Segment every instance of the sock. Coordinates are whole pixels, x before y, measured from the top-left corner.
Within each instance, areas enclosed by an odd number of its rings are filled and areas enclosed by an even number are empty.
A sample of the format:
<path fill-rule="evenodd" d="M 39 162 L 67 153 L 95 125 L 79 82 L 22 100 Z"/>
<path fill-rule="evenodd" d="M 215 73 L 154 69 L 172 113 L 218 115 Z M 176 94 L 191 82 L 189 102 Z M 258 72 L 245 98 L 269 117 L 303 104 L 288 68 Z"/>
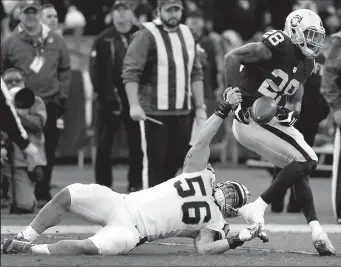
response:
<path fill-rule="evenodd" d="M 312 232 L 319 231 L 323 231 L 321 226 L 319 222 L 320 221 L 314 220 L 316 221 L 312 221 L 309 223 L 310 229 L 311 227 Z"/>
<path fill-rule="evenodd" d="M 263 197 L 258 197 L 254 202 L 254 204 L 258 206 L 263 214 L 264 214 L 265 211 L 268 205 L 262 198 Z"/>
<path fill-rule="evenodd" d="M 31 247 L 32 254 L 49 255 L 51 255 L 50 250 L 49 252 L 48 246 L 47 244 L 44 244 L 40 245 L 35 245 Z"/>
<path fill-rule="evenodd" d="M 25 239 L 29 241 L 29 242 L 33 242 L 34 241 L 39 237 L 39 233 L 30 226 L 26 227 L 22 232 L 24 240 Z"/>
<path fill-rule="evenodd" d="M 309 184 L 309 178 L 308 176 L 304 178 L 299 180 L 298 180 L 294 186 L 294 189 L 296 197 L 297 202 L 302 208 L 303 213 L 306 219 L 308 224 L 313 221 L 318 221 L 318 220 L 314 204 L 313 194 L 311 188 Z"/>
<path fill-rule="evenodd" d="M 265 192 L 261 196 L 264 201 L 268 204 L 270 204 L 274 201 L 276 201 L 279 195 L 283 195 L 287 189 L 294 185 L 299 179 L 302 179 L 302 175 L 306 176 L 308 175 L 307 171 L 309 166 L 305 163 L 299 162 L 292 162 L 282 169 L 278 174 L 273 182 Z"/>

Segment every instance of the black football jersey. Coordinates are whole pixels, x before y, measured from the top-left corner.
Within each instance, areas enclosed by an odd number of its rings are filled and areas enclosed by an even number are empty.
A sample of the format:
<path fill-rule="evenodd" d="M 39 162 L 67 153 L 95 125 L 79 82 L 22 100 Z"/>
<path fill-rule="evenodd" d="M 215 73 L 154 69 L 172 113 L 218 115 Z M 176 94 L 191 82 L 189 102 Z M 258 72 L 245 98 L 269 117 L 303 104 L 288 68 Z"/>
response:
<path fill-rule="evenodd" d="M 300 84 L 304 84 L 311 74 L 314 67 L 315 61 L 302 55 L 302 54 L 283 31 L 274 30 L 264 34 L 260 41 L 272 51 L 272 57 L 270 60 L 241 66 L 241 78 L 236 86 L 240 88 L 243 98 L 242 107 L 245 108 L 250 107 L 255 100 L 263 95 L 273 97 L 277 103 L 285 96 L 293 95 L 299 87 Z"/>

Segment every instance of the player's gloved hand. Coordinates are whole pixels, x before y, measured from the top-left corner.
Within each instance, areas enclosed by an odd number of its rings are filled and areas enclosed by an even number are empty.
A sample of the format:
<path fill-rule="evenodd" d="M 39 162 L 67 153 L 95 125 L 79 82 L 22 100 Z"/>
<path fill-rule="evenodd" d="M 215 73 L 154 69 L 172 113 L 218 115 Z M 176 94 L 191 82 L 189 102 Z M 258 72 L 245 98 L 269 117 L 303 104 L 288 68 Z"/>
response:
<path fill-rule="evenodd" d="M 281 106 L 278 109 L 276 116 L 279 121 L 280 124 L 286 126 L 292 126 L 294 125 L 298 118 L 298 114 L 297 112 Z"/>
<path fill-rule="evenodd" d="M 231 105 L 232 108 L 234 108 L 238 106 L 242 101 L 242 97 L 240 91 L 238 87 L 232 88 L 233 87 L 229 87 L 224 91 L 223 96 L 223 101 Z"/>
<path fill-rule="evenodd" d="M 230 249 L 234 249 L 238 247 L 243 245 L 244 244 L 244 240 L 243 242 L 239 237 L 239 235 L 235 236 L 232 237 L 228 238 L 227 237 L 227 241 L 229 245 Z"/>
<path fill-rule="evenodd" d="M 249 119 L 250 115 L 249 110 L 242 109 L 241 104 L 239 104 L 234 110 L 234 117 L 238 122 L 246 124 L 249 124 Z"/>
<path fill-rule="evenodd" d="M 238 235 L 239 239 L 244 242 L 247 241 L 249 241 L 253 239 L 259 235 L 261 227 L 260 228 L 260 224 L 255 223 L 255 224 L 249 226 L 241 230 L 240 231 Z"/>
<path fill-rule="evenodd" d="M 223 119 L 224 119 L 228 116 L 229 112 L 234 108 L 232 107 L 240 103 L 242 99 L 241 96 L 240 92 L 238 88 L 233 88 L 233 89 L 230 87 L 226 89 L 223 95 L 223 98 L 224 100 L 220 102 L 217 106 L 216 111 L 215 109 L 215 114 Z"/>

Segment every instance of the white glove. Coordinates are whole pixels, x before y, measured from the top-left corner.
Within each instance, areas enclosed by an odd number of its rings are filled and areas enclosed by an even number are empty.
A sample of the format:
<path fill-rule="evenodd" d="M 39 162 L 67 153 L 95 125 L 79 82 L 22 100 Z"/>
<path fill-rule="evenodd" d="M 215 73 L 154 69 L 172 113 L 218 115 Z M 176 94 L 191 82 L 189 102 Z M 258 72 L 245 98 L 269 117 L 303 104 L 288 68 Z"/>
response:
<path fill-rule="evenodd" d="M 238 236 L 241 241 L 246 242 L 244 241 L 249 241 L 253 239 L 258 236 L 260 229 L 260 224 L 255 224 L 248 226 L 248 227 L 241 230 L 240 231 Z"/>

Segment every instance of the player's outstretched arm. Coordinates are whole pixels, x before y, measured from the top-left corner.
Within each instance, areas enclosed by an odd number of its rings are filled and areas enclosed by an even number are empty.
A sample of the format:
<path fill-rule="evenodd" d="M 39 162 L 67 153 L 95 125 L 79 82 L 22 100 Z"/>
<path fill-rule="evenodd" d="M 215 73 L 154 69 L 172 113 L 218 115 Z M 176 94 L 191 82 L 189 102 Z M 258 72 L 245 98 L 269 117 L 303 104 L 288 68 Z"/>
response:
<path fill-rule="evenodd" d="M 225 81 L 226 86 L 234 86 L 235 81 L 239 81 L 240 77 L 240 67 L 241 65 L 254 63 L 271 60 L 272 56 L 272 52 L 264 43 L 260 42 L 253 42 L 255 43 L 250 43 L 243 46 L 239 48 L 233 50 L 225 55 L 224 58 Z"/>
<path fill-rule="evenodd" d="M 197 140 L 187 154 L 185 159 L 183 171 L 185 173 L 189 173 L 201 171 L 205 169 L 207 165 L 209 158 L 210 154 L 210 150 L 209 146 L 213 138 L 219 129 L 224 120 L 232 109 L 233 106 L 238 105 L 241 101 L 241 95 L 238 88 L 227 88 L 224 93 L 224 99 L 217 107 L 214 114 L 208 119 L 204 127 L 201 131 Z"/>
<path fill-rule="evenodd" d="M 234 249 L 238 247 L 243 245 L 247 241 L 249 241 L 253 239 L 258 236 L 259 232 L 259 228 L 254 225 L 247 228 L 243 229 L 236 235 L 228 238 L 224 238 L 219 240 L 214 240 L 215 231 L 207 228 L 201 228 L 194 240 L 194 244 L 195 248 L 198 253 L 203 255 L 222 254 L 230 249 Z"/>

